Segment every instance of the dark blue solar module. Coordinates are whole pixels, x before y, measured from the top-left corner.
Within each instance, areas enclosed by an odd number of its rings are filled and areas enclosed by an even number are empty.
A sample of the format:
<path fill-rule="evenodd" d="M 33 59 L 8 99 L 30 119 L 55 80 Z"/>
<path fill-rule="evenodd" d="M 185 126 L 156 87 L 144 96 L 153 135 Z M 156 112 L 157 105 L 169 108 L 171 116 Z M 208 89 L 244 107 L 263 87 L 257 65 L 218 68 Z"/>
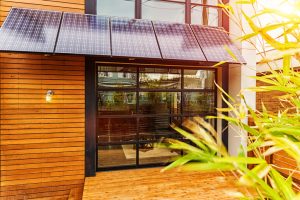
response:
<path fill-rule="evenodd" d="M 0 51 L 9 51 L 30 52 L 53 53 L 61 18 L 62 14 L 61 12 L 48 11 L 44 11 L 28 9 L 24 9 L 12 8 L 0 31 Z"/>
<path fill-rule="evenodd" d="M 233 44 L 228 35 L 226 31 L 222 28 L 203 26 L 191 25 L 191 26 L 200 45 L 208 61 L 217 62 L 221 61 L 225 61 L 233 63 L 245 63 L 245 61 L 242 56 L 238 48 Z M 230 49 L 231 52 L 235 55 L 236 59 L 236 60 L 232 57 L 228 51 L 225 46 Z"/>
<path fill-rule="evenodd" d="M 165 59 L 187 60 L 200 61 L 206 61 L 204 54 L 203 54 L 199 45 L 195 37 L 192 32 L 191 28 L 186 24 L 177 24 L 165 22 L 153 22 L 154 28 L 157 35 L 159 45 L 162 53 L 162 57 Z"/>
<path fill-rule="evenodd" d="M 77 54 L 88 55 L 111 55 L 110 38 L 109 22 L 109 18 L 103 16 L 89 15 L 70 13 L 64 13 L 59 34 L 56 48 L 55 53 Z"/>
<path fill-rule="evenodd" d="M 161 56 L 155 35 L 151 21 L 147 20 L 141 20 L 121 18 L 111 18 L 112 56 L 132 57 L 155 58 L 161 58 Z"/>

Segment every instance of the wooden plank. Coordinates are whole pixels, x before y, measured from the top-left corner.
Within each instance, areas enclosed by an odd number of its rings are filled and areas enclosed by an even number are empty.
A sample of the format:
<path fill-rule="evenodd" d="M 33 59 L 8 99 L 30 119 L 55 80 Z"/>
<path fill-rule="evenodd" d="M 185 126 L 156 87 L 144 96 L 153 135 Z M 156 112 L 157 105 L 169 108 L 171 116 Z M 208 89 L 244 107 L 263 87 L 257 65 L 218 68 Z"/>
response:
<path fill-rule="evenodd" d="M 74 152 L 76 151 L 73 151 L 69 152 L 59 152 L 55 153 L 39 154 L 27 154 L 15 155 L 11 155 L 1 156 L 1 160 L 3 161 L 18 160 L 23 160 L 38 159 L 36 160 L 43 159 L 53 158 L 62 157 L 67 157 L 78 156 L 79 158 L 83 158 L 84 152 L 85 151 L 80 151 Z M 5 164 L 6 164 L 6 162 L 2 163 Z"/>
<path fill-rule="evenodd" d="M 103 172 L 97 173 L 97 177 L 90 177 L 86 178 L 83 195 L 83 200 L 111 199 L 156 199 L 189 200 L 193 200 L 198 199 L 202 200 L 219 199 L 225 200 L 234 199 L 230 194 L 239 192 L 244 190 L 244 188 L 238 187 L 235 183 L 236 179 L 232 174 L 226 173 L 226 177 L 220 173 L 194 172 L 188 172 L 168 171 L 164 173 L 160 172 L 161 168 L 152 168 L 150 169 L 127 170 L 119 171 Z"/>
<path fill-rule="evenodd" d="M 0 196 L 10 199 L 67 199 L 72 192 L 76 199 L 80 200 L 84 178 L 84 141 L 85 91 L 84 81 L 85 67 L 84 56 L 47 56 L 40 54 L 0 53 L 0 135 L 1 145 L 0 154 L 2 179 Z M 84 0 L 0 0 L 0 25 L 4 20 L 11 7 L 19 7 L 65 11 L 84 12 Z M 55 90 L 55 95 L 51 103 L 45 103 L 45 94 L 48 89 Z"/>

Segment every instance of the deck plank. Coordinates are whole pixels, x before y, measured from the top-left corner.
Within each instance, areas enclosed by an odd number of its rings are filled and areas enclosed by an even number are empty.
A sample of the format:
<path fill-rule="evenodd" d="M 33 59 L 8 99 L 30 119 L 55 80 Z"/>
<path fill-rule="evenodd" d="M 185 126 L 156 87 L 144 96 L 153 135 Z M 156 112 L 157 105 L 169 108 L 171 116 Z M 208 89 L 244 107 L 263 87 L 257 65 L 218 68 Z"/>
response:
<path fill-rule="evenodd" d="M 186 172 L 170 171 L 162 173 L 160 172 L 161 168 L 150 168 L 146 169 L 139 169 L 115 171 L 103 172 L 99 172 L 96 177 L 86 177 L 83 195 L 83 200 L 91 200 L 95 199 L 110 200 L 141 200 L 145 199 L 150 200 L 199 200 L 203 199 L 207 200 L 218 199 L 226 200 L 233 199 L 232 194 L 242 190 L 235 185 L 235 178 L 231 175 L 227 174 L 226 176 L 220 173 Z"/>

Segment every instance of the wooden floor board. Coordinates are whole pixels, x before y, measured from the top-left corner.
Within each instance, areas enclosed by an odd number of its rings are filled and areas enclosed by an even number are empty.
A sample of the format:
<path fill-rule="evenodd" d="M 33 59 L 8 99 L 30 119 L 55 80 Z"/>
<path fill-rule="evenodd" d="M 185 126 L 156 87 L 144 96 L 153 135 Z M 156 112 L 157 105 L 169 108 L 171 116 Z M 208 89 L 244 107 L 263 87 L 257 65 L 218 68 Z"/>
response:
<path fill-rule="evenodd" d="M 160 173 L 161 168 L 148 168 L 146 169 L 138 169 L 103 172 L 98 172 L 96 177 L 86 177 L 83 195 L 83 200 L 99 200 L 97 199 L 106 200 L 199 200 L 203 199 L 207 200 L 220 199 L 224 200 L 235 199 L 231 195 L 242 190 L 235 185 L 235 178 L 231 175 L 224 176 L 223 174 L 219 173 L 186 172 L 171 171 Z"/>

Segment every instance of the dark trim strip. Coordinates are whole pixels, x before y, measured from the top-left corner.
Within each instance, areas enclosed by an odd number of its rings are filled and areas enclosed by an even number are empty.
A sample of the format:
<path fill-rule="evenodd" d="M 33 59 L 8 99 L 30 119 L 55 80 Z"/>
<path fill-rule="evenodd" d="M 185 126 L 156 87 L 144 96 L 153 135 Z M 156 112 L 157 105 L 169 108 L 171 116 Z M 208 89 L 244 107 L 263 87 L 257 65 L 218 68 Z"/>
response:
<path fill-rule="evenodd" d="M 97 0 L 85 0 L 85 14 L 92 14 L 96 15 L 97 13 Z"/>
<path fill-rule="evenodd" d="M 191 0 L 186 0 L 185 3 L 185 23 L 187 24 L 191 24 L 191 12 L 192 8 L 191 4 Z"/>
<path fill-rule="evenodd" d="M 225 92 L 228 93 L 229 89 L 229 85 L 228 81 L 229 77 L 229 67 L 228 65 L 224 65 L 223 67 L 222 65 L 222 87 Z M 228 121 L 224 120 L 222 120 L 222 141 L 226 148 L 228 149 Z M 228 107 L 226 103 L 223 100 L 222 102 L 222 108 L 226 108 Z M 228 115 L 228 113 L 227 113 L 223 113 L 221 114 Z M 228 101 L 228 97 L 224 97 L 227 99 Z"/>
<path fill-rule="evenodd" d="M 135 18 L 137 19 L 141 19 L 142 17 L 142 0 L 135 0 Z"/>
<path fill-rule="evenodd" d="M 95 65 L 94 60 L 88 57 L 86 57 L 85 72 L 85 175 L 88 176 L 95 176 L 96 174 L 96 117 L 97 113 L 96 88 L 96 69 Z"/>

